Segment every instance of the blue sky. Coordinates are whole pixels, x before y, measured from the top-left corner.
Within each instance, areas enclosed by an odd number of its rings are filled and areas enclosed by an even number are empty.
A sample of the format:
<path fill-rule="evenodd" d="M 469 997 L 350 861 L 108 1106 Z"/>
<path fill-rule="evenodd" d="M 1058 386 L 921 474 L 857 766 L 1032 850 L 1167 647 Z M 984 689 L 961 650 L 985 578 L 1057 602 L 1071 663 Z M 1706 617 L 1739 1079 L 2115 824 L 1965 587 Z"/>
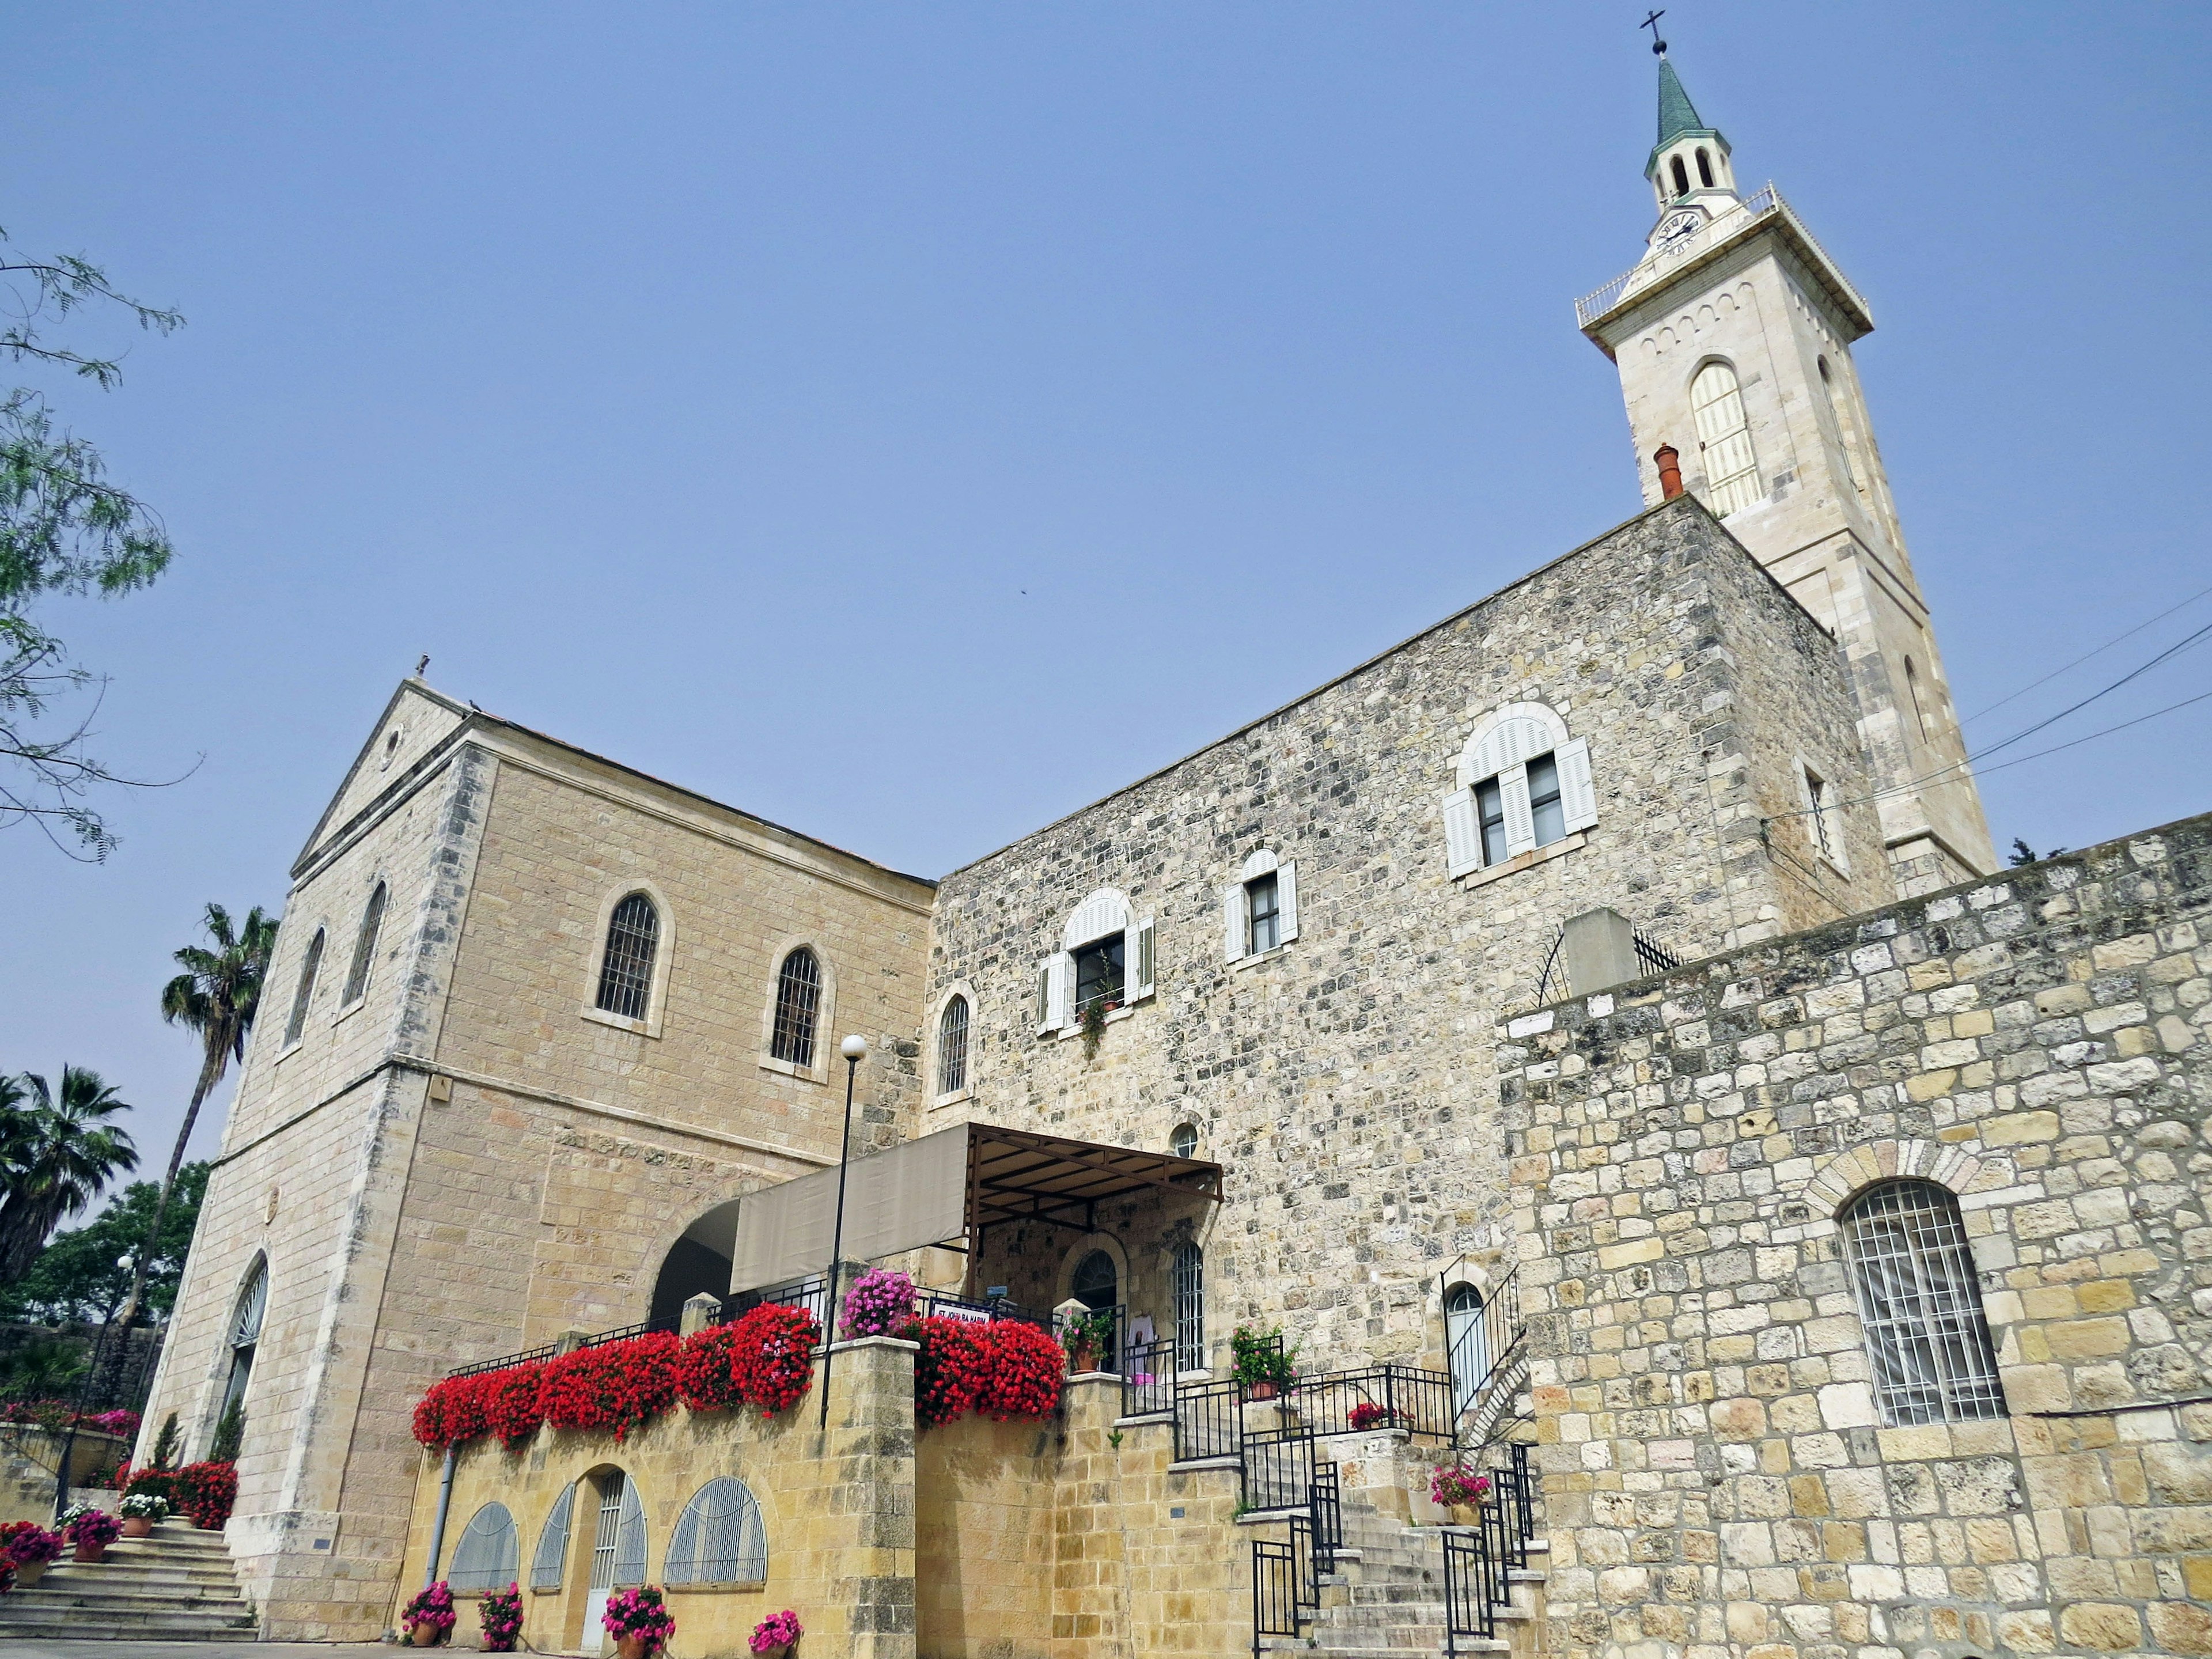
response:
<path fill-rule="evenodd" d="M 1655 116 L 1642 5 L 193 6 L 12 8 L 0 81 L 0 222 L 22 251 L 82 250 L 191 324 L 168 341 L 89 332 L 131 350 L 120 392 L 62 391 L 63 410 L 170 523 L 180 556 L 149 593 L 56 607 L 53 624 L 111 675 L 100 752 L 177 787 L 109 800 L 125 844 L 104 868 L 71 866 L 21 829 L 0 842 L 0 1070 L 90 1064 L 122 1085 L 156 1162 L 192 1079 L 194 1045 L 157 1021 L 155 995 L 205 900 L 279 905 L 290 860 L 394 682 L 428 651 L 433 683 L 489 708 L 911 872 L 939 874 L 1193 748 L 1611 526 L 1639 507 L 1614 374 L 1573 326 L 1571 300 L 1633 263 L 1652 214 L 1640 173 Z M 1857 349 L 1875 422 L 1960 705 L 1970 714 L 2212 581 L 2206 533 L 2206 8 L 1676 3 L 1665 19 L 1678 70 L 1747 183 L 1773 178 L 1870 300 L 1881 329 Z M 2077 846 L 2210 807 L 2212 702 L 1984 781 L 1996 836 Z M 1976 722 L 1978 744 L 2009 735 L 2212 617 L 2209 599 Z M 2057 742 L 2212 687 L 2203 648 L 2052 729 Z"/>

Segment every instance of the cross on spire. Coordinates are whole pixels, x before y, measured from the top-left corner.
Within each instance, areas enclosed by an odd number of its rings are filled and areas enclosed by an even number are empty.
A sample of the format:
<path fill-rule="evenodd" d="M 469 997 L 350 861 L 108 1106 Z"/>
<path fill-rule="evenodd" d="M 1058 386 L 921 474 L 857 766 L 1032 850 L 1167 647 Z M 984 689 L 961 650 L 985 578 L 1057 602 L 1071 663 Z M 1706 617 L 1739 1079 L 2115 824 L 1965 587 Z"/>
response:
<path fill-rule="evenodd" d="M 1667 44 L 1658 33 L 1658 21 L 1664 15 L 1664 9 L 1651 10 L 1638 27 L 1651 28 L 1653 35 L 1653 52 L 1663 58 L 1667 51 Z"/>

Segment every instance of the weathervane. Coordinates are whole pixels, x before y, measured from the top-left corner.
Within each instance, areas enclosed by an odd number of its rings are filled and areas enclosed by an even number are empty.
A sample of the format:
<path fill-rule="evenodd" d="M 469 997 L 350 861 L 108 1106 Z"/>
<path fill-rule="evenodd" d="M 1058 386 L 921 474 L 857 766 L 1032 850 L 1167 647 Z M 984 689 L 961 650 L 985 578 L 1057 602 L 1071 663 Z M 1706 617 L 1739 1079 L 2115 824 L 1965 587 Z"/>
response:
<path fill-rule="evenodd" d="M 1658 21 L 1665 15 L 1662 9 L 1652 10 L 1639 26 L 1650 28 L 1653 33 L 1653 54 L 1663 57 L 1667 50 L 1667 44 L 1658 33 Z"/>

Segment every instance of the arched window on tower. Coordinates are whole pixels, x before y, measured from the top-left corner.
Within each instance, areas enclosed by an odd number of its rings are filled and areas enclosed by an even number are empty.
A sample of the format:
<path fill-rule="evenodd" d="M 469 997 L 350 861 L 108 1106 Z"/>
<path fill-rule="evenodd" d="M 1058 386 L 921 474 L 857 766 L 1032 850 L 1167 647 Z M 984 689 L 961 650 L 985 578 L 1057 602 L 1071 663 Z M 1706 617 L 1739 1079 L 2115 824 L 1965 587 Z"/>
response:
<path fill-rule="evenodd" d="M 650 896 L 636 891 L 622 899 L 610 917 L 596 1000 L 598 1009 L 625 1019 L 645 1020 L 648 1008 L 660 920 Z"/>
<path fill-rule="evenodd" d="M 1958 1202 L 1947 1188 L 1925 1180 L 1899 1179 L 1878 1182 L 1855 1197 L 1839 1216 L 1844 1250 L 1874 1373 L 1875 1389 L 1885 1423 L 1893 1426 L 1942 1421 L 1996 1419 L 2007 1415 L 1992 1344 Z"/>
<path fill-rule="evenodd" d="M 1696 152 L 1697 169 L 1702 186 L 1708 189 L 1714 187 L 1715 179 L 1708 152 L 1700 147 Z"/>
<path fill-rule="evenodd" d="M 1834 440 L 1840 456 L 1845 477 L 1856 490 L 1859 485 L 1853 460 L 1850 429 L 1836 396 L 1827 360 L 1823 356 L 1816 359 L 1816 366 Z"/>
<path fill-rule="evenodd" d="M 813 1066 L 822 980 L 819 961 L 811 949 L 802 945 L 787 953 L 779 970 L 771 1042 L 771 1057 L 804 1070 Z"/>
<path fill-rule="evenodd" d="M 365 996 L 382 920 L 387 900 L 387 886 L 380 881 L 372 892 L 362 917 L 342 1000 L 342 1006 L 349 1007 Z"/>
<path fill-rule="evenodd" d="M 214 1436 L 218 1442 L 225 1437 L 234 1413 L 242 1419 L 244 1399 L 250 1380 L 265 1314 L 268 1283 L 266 1257 L 258 1256 L 239 1295 L 228 1337 L 230 1353 L 228 1370 Z"/>
<path fill-rule="evenodd" d="M 1670 167 L 1674 187 L 1674 194 L 1678 197 L 1686 195 L 1690 188 L 1687 173 L 1682 157 L 1678 155 L 1671 159 Z"/>
<path fill-rule="evenodd" d="M 325 932 L 319 928 L 311 940 L 302 963 L 285 1030 L 283 1047 L 289 1049 L 301 1041 L 325 943 Z"/>
<path fill-rule="evenodd" d="M 1706 472 L 1706 503 L 1716 516 L 1723 518 L 1761 501 L 1766 493 L 1760 485 L 1747 415 L 1735 370 L 1725 362 L 1714 362 L 1701 369 L 1692 382 L 1691 401 Z"/>
<path fill-rule="evenodd" d="M 937 1092 L 941 1095 L 957 1094 L 967 1088 L 969 1012 L 967 997 L 957 994 L 947 1001 L 939 1018 Z"/>

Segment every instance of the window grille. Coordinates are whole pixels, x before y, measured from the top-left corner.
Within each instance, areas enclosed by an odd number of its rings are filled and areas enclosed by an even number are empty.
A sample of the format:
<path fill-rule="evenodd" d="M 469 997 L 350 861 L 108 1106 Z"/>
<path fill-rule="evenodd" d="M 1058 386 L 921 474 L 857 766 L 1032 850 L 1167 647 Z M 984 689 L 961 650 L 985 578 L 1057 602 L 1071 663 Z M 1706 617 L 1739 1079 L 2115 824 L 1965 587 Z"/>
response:
<path fill-rule="evenodd" d="M 512 1515 L 503 1504 L 495 1502 L 484 1504 L 472 1516 L 458 1544 L 446 1579 L 453 1591 L 477 1593 L 502 1589 L 516 1580 L 519 1560 L 518 1531 Z"/>
<path fill-rule="evenodd" d="M 1248 953 L 1256 955 L 1277 948 L 1281 940 L 1279 875 L 1271 872 L 1246 884 L 1249 924 Z"/>
<path fill-rule="evenodd" d="M 597 1008 L 625 1019 L 643 1020 L 647 1016 L 659 929 L 658 913 L 650 898 L 642 892 L 629 895 L 616 906 L 610 919 L 596 1001 Z"/>
<path fill-rule="evenodd" d="M 1726 363 L 1714 362 L 1699 371 L 1692 386 L 1691 402 L 1706 470 L 1708 505 L 1716 516 L 1723 518 L 1759 501 L 1766 493 L 1760 484 L 1747 421 L 1735 372 Z"/>
<path fill-rule="evenodd" d="M 1193 1124 L 1185 1123 L 1178 1126 L 1172 1133 L 1170 1138 L 1170 1151 L 1175 1157 L 1184 1158 L 1195 1158 L 1199 1139 L 1197 1129 Z"/>
<path fill-rule="evenodd" d="M 373 891 L 363 915 L 342 1000 L 342 1006 L 349 1006 L 364 997 L 387 898 L 387 886 L 380 881 Z"/>
<path fill-rule="evenodd" d="M 1194 1242 L 1179 1245 L 1173 1255 L 1171 1274 L 1175 1312 L 1176 1362 L 1178 1371 L 1202 1370 L 1206 1364 L 1202 1250 Z"/>
<path fill-rule="evenodd" d="M 958 1092 L 967 1086 L 968 1049 L 969 1011 L 966 996 L 956 994 L 946 1003 L 940 1018 L 939 1037 L 939 1068 L 938 1093 L 948 1095 Z"/>
<path fill-rule="evenodd" d="M 596 1591 L 643 1583 L 646 1550 L 645 1525 L 641 1500 L 623 1471 L 611 1469 L 601 1481 L 589 1588 Z"/>
<path fill-rule="evenodd" d="M 747 1487 L 735 1478 L 721 1477 L 708 1481 L 686 1506 L 673 1531 L 665 1565 L 665 1580 L 672 1585 L 763 1582 L 767 1577 L 767 1551 L 763 1525 L 758 1505 Z"/>
<path fill-rule="evenodd" d="M 325 945 L 325 933 L 319 928 L 312 939 L 303 962 L 285 1032 L 284 1046 L 289 1048 L 301 1040 L 317 975 Z"/>
<path fill-rule="evenodd" d="M 534 1589 L 556 1589 L 562 1582 L 570 1532 L 572 1510 L 576 1488 L 574 1483 L 560 1491 L 541 1532 L 532 1567 L 531 1587 Z"/>
<path fill-rule="evenodd" d="M 1886 1421 L 1892 1425 L 1999 1418 L 2007 1414 L 1992 1343 L 1958 1205 L 1950 1192 L 1929 1182 L 1895 1180 L 1877 1184 L 1854 1200 L 1841 1217 L 1844 1246 L 1874 1370 L 1876 1392 Z"/>
<path fill-rule="evenodd" d="M 821 976 L 818 961 L 811 949 L 802 946 L 789 952 L 779 970 L 771 1050 L 772 1058 L 803 1068 L 811 1068 L 814 1063 Z"/>

